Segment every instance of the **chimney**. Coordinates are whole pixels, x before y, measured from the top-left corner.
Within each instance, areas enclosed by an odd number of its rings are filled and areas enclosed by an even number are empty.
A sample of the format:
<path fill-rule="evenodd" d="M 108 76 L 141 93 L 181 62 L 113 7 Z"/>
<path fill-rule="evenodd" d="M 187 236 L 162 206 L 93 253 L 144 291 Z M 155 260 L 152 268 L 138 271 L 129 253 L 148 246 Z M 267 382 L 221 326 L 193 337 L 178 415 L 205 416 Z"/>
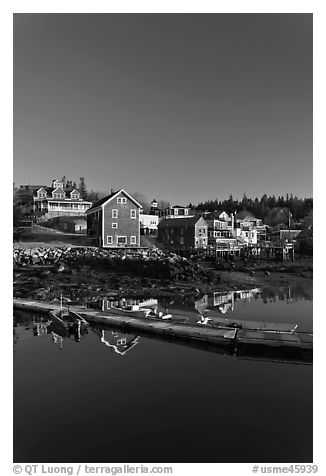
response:
<path fill-rule="evenodd" d="M 111 194 L 113 194 L 115 192 L 113 188 L 111 188 Z"/>

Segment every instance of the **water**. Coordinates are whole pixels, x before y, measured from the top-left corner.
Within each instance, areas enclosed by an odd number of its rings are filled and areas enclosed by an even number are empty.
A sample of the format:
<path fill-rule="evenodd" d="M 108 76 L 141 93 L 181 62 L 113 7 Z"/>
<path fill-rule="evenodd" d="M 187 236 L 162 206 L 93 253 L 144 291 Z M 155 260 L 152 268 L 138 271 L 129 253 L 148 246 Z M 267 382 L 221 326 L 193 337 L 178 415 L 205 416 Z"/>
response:
<path fill-rule="evenodd" d="M 312 462 L 312 365 L 275 362 L 271 359 L 262 360 L 239 358 L 143 336 L 127 335 L 110 328 L 89 328 L 78 343 L 73 336 L 62 338 L 56 333 L 46 333 L 45 317 L 19 314 L 15 316 L 14 339 L 14 462 L 21 462 L 286 462 Z M 312 290 L 270 288 L 252 292 L 252 296 L 233 296 L 233 312 L 226 298 L 220 294 L 204 297 L 195 304 L 198 309 L 180 302 L 160 302 L 162 306 L 195 322 L 200 316 L 198 311 L 208 310 L 210 315 L 232 318 L 297 323 L 299 330 L 312 331 Z"/>

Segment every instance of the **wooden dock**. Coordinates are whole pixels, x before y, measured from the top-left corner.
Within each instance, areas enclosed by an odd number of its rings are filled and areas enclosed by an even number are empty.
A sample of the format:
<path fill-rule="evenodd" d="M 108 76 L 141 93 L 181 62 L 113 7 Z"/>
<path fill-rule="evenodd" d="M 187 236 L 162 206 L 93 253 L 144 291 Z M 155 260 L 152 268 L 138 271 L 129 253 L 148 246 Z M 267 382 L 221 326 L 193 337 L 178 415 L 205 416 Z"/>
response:
<path fill-rule="evenodd" d="M 288 351 L 312 352 L 313 346 L 313 337 L 311 333 L 301 332 L 278 332 L 240 329 L 227 327 L 221 328 L 217 328 L 201 325 L 191 325 L 149 318 L 140 318 L 125 316 L 109 315 L 109 313 L 90 309 L 83 307 L 69 307 L 70 310 L 76 312 L 86 319 L 90 323 L 119 328 L 125 332 L 133 332 L 145 334 L 159 335 L 163 338 L 170 339 L 177 339 L 197 343 L 222 346 L 227 346 L 239 349 L 246 347 L 263 347 L 276 348 Z M 61 310 L 59 305 L 37 301 L 31 301 L 19 299 L 14 299 L 14 309 L 30 312 L 43 313 L 47 314 L 52 310 Z"/>
<path fill-rule="evenodd" d="M 146 319 L 126 316 L 109 315 L 108 313 L 100 312 L 85 308 L 75 308 L 69 307 L 70 310 L 78 313 L 90 323 L 102 324 L 120 328 L 127 332 L 135 331 L 155 333 L 169 337 L 177 338 L 195 341 L 220 344 L 228 345 L 233 344 L 237 330 L 229 328 L 219 329 L 215 329 L 204 326 L 195 326 L 184 324 L 163 321 L 155 319 L 147 318 Z M 14 309 L 17 309 L 32 312 L 38 312 L 47 313 L 52 310 L 59 310 L 60 306 L 42 302 L 14 299 Z"/>

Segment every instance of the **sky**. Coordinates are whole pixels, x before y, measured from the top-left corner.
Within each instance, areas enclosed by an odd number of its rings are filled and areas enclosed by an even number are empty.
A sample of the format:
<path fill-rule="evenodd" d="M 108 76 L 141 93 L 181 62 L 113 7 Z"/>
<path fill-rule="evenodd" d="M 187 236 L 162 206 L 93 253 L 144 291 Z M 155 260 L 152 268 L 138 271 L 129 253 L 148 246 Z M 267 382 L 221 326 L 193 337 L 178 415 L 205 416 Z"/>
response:
<path fill-rule="evenodd" d="M 14 14 L 14 129 L 14 184 L 51 184 L 52 179 L 64 176 L 77 182 L 83 175 L 88 189 L 110 192 L 112 188 L 142 193 L 149 201 L 153 198 L 169 200 L 173 204 L 193 204 L 210 199 L 232 197 L 293 194 L 302 197 L 312 197 L 313 151 L 312 14 Z"/>

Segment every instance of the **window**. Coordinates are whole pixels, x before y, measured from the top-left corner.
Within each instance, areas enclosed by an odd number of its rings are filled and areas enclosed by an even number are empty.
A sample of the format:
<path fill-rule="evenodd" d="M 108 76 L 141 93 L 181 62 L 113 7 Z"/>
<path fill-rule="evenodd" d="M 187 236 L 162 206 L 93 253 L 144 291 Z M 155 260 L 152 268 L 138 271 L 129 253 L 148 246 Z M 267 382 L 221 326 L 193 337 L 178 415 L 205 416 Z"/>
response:
<path fill-rule="evenodd" d="M 113 224 L 112 222 L 112 228 L 118 228 L 118 224 L 114 222 Z"/>
<path fill-rule="evenodd" d="M 184 238 L 182 237 L 180 237 L 180 244 L 183 245 L 184 243 Z"/>
<path fill-rule="evenodd" d="M 107 236 L 107 244 L 112 244 L 113 242 L 113 237 L 111 236 Z"/>
<path fill-rule="evenodd" d="M 130 210 L 130 218 L 136 218 L 136 211 L 137 210 L 134 209 Z"/>
<path fill-rule="evenodd" d="M 120 245 L 126 245 L 127 243 L 127 237 L 125 236 L 117 236 L 117 244 Z"/>
<path fill-rule="evenodd" d="M 77 199 L 80 197 L 76 194 L 72 194 L 71 197 L 73 199 Z"/>
<path fill-rule="evenodd" d="M 126 338 L 122 338 L 122 339 L 117 340 L 117 345 L 126 345 Z"/>
<path fill-rule="evenodd" d="M 127 203 L 127 199 L 124 197 L 118 197 L 117 199 L 117 203 L 121 204 L 125 204 Z"/>
<path fill-rule="evenodd" d="M 130 239 L 130 244 L 136 244 L 136 236 L 131 236 Z"/>
<path fill-rule="evenodd" d="M 117 209 L 113 209 L 112 212 L 112 218 L 118 218 L 118 210 Z"/>

